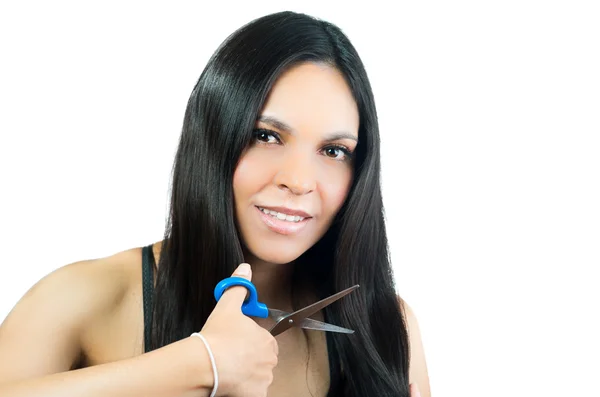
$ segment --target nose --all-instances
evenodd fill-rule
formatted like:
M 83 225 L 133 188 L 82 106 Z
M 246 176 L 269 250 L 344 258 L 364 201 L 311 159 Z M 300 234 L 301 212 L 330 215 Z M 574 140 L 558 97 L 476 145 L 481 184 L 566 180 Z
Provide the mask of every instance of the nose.
M 274 182 L 280 189 L 289 191 L 295 195 L 305 195 L 315 190 L 317 184 L 315 167 L 316 159 L 305 153 L 289 153 L 282 162 L 280 170 L 275 174 Z

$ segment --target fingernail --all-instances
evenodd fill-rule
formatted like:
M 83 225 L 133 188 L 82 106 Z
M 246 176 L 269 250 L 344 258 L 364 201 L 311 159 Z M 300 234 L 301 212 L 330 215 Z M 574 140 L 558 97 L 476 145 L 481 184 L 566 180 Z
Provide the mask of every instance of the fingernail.
M 250 271 L 251 271 L 250 265 L 246 263 L 243 263 L 239 265 L 235 272 L 235 273 L 239 275 L 246 276 L 250 275 Z

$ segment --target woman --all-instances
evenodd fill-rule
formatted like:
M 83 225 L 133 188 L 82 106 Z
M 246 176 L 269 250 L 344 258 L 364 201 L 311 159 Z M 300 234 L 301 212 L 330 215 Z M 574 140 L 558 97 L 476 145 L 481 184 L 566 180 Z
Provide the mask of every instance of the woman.
M 209 396 L 216 387 L 216 395 L 249 396 L 361 396 L 409 396 L 409 383 L 420 386 L 422 395 L 429 396 L 427 374 L 417 325 L 411 310 L 396 296 L 388 256 L 380 186 L 379 134 L 374 99 L 361 59 L 345 35 L 335 26 L 299 13 L 283 12 L 257 19 L 231 35 L 209 61 L 190 97 L 174 166 L 170 215 L 163 241 L 106 258 L 75 263 L 53 272 L 33 287 L 11 312 L 0 329 L 0 396 Z M 248 317 L 239 310 L 247 292 L 241 286 L 229 289 L 217 305 L 212 294 L 216 283 L 232 274 L 253 280 L 260 298 L 269 307 L 290 311 L 357 283 L 361 288 L 323 310 L 319 319 L 355 330 L 352 335 L 305 331 L 294 328 L 274 338 L 266 331 L 267 321 Z

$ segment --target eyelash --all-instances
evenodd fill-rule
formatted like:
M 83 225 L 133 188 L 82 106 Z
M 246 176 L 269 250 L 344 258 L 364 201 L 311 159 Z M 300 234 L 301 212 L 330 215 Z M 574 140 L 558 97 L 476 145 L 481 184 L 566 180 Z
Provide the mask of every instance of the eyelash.
M 273 137 L 281 144 L 281 139 L 280 135 L 276 132 L 271 130 L 262 128 L 258 128 L 253 130 L 253 141 L 263 144 L 269 145 L 274 143 L 269 143 L 258 140 L 258 137 L 263 134 L 269 135 Z M 326 146 L 321 150 L 334 149 L 339 150 L 344 153 L 345 159 L 337 161 L 352 160 L 353 154 L 346 146 L 340 145 L 332 144 Z M 337 159 L 327 156 L 335 160 Z

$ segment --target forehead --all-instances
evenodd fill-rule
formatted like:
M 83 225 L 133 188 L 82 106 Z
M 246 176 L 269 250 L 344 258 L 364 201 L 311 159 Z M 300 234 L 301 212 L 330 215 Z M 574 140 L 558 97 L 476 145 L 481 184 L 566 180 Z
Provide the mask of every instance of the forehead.
M 271 90 L 261 114 L 265 116 L 273 116 L 283 121 L 294 129 L 327 132 L 339 130 L 345 130 L 358 134 L 359 118 L 357 106 L 349 87 L 343 76 L 337 69 L 325 64 L 304 63 L 295 66 L 283 73 L 278 79 Z

